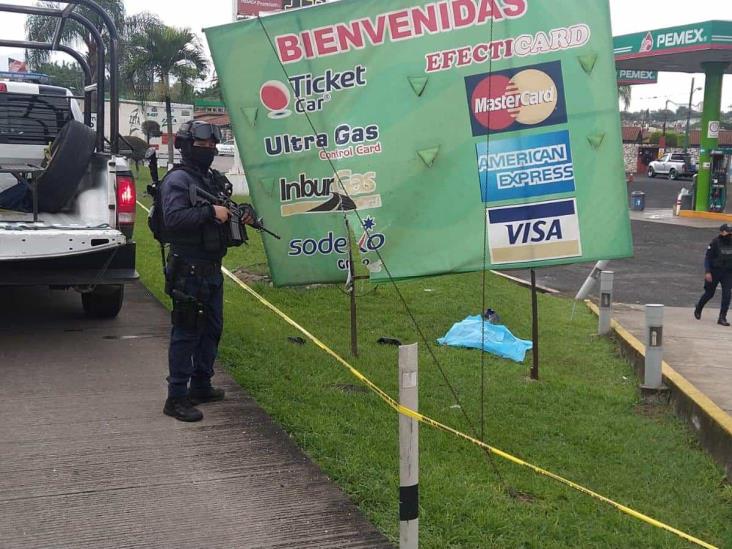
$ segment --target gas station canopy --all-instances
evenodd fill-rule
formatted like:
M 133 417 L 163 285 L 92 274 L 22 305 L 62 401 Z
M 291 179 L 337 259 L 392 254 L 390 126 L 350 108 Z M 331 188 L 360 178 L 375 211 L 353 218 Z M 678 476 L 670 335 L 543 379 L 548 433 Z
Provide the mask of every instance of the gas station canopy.
M 724 72 L 732 73 L 732 21 L 708 21 L 694 24 L 647 31 L 614 37 L 614 50 L 617 69 L 651 70 L 664 72 L 705 73 L 702 63 L 717 62 L 729 64 Z
M 719 149 L 719 137 L 723 75 L 732 73 L 732 21 L 710 21 L 614 37 L 614 54 L 619 75 L 622 71 L 705 73 L 704 105 L 702 115 L 700 138 L 700 157 L 697 181 L 694 187 L 695 209 L 702 212 L 724 210 L 728 174 L 725 160 Z

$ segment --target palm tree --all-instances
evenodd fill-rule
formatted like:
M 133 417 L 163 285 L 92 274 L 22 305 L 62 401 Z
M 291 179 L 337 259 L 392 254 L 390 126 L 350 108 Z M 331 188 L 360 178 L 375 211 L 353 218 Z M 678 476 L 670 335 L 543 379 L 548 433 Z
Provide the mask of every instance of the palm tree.
M 76 48 L 83 44 L 86 48 L 88 62 L 92 71 L 92 79 L 96 79 L 97 69 L 97 45 L 89 31 L 77 22 L 68 20 L 65 25 L 60 41 L 65 45 Z M 59 18 L 37 15 L 29 15 L 26 20 L 25 27 L 27 39 L 31 41 L 49 42 L 53 41 Z M 110 16 L 121 33 L 125 23 L 125 9 L 124 0 L 95 0 Z M 90 20 L 102 34 L 104 38 L 107 38 L 106 28 L 102 20 L 95 12 L 84 6 L 77 6 L 75 11 Z M 50 51 L 28 50 L 26 56 L 31 67 L 35 68 L 49 61 Z M 38 4 L 43 7 L 59 9 L 59 3 L 48 1 L 43 1 Z
M 628 110 L 630 106 L 632 93 L 632 87 L 627 85 L 618 86 L 618 92 L 619 98 L 622 102 L 624 107 L 624 111 Z
M 162 84 L 166 108 L 169 162 L 173 159 L 171 92 L 172 78 L 185 89 L 204 77 L 209 65 L 202 48 L 195 34 L 188 28 L 175 28 L 163 24 L 153 16 L 147 16 L 146 20 L 141 23 L 136 31 L 129 33 L 123 67 L 123 78 L 133 86 L 136 95 L 143 102 L 152 94 L 156 80 Z

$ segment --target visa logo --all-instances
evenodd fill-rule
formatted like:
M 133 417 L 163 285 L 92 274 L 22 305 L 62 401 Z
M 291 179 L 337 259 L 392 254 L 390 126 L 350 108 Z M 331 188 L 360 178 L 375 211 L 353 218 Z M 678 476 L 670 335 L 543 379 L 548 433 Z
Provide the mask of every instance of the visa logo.
M 488 241 L 492 265 L 530 262 L 539 264 L 543 261 L 581 256 L 582 252 L 579 223 L 576 207 L 575 198 L 488 209 Z
M 553 239 L 560 240 L 563 238 L 562 233 L 562 228 L 560 220 L 556 219 L 549 224 L 546 220 L 539 220 L 532 223 L 520 223 L 516 226 L 512 225 L 507 225 L 508 236 L 509 244 L 513 245 L 519 242 L 525 244 L 529 242 L 535 243 L 546 241 L 550 241 Z

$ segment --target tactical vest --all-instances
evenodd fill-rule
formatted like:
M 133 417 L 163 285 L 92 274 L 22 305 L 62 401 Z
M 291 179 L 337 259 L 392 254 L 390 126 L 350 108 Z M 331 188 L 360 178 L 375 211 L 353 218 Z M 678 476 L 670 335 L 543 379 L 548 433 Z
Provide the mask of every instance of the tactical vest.
M 215 223 L 205 224 L 195 233 L 189 232 L 171 231 L 166 228 L 164 221 L 161 192 L 162 186 L 169 175 L 177 171 L 185 171 L 201 183 L 203 183 L 201 174 L 195 170 L 184 165 L 176 165 L 168 172 L 158 186 L 153 198 L 153 203 L 148 216 L 148 225 L 155 239 L 164 244 L 200 247 L 203 251 L 212 253 L 223 252 L 227 247 L 227 235 L 221 226 Z
M 714 262 L 715 267 L 728 271 L 732 271 L 732 240 L 726 242 L 720 238 L 718 240 L 718 254 Z

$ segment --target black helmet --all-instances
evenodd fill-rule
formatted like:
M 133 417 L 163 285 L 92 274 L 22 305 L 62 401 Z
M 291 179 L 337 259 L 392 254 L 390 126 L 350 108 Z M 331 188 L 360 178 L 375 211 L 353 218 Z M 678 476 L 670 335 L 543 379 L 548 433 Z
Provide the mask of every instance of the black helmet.
M 194 140 L 207 140 L 212 139 L 217 143 L 221 143 L 221 132 L 218 126 L 206 122 L 193 120 L 182 124 L 176 134 L 174 143 L 175 149 L 182 149 L 185 141 L 192 144 Z

